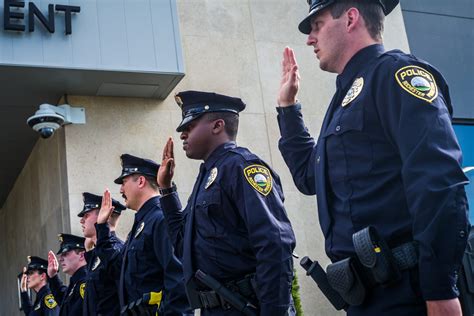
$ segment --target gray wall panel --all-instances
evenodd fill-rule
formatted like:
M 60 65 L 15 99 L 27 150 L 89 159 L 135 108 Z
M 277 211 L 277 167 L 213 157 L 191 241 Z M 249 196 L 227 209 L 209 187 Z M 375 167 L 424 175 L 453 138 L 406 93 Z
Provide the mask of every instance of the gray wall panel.
M 156 57 L 157 67 L 161 69 L 168 69 L 170 70 L 178 66 L 177 63 L 173 64 L 173 65 L 167 62 L 172 56 L 177 54 L 176 46 L 165 47 L 160 43 L 168 42 L 175 37 L 179 39 L 179 34 L 176 34 L 178 28 L 174 28 L 174 32 L 169 32 L 165 30 L 168 29 L 173 28 L 175 21 L 173 17 L 177 18 L 176 14 L 171 15 L 164 13 L 172 10 L 171 0 L 164 0 L 160 1 L 150 1 L 150 9 L 153 19 L 153 32 L 156 37 L 155 44 Z M 165 28 L 161 27 L 156 21 L 161 21 L 162 24 L 168 26 Z
M 451 15 L 463 17 L 467 17 L 474 18 L 474 0 L 442 0 L 444 1 L 436 0 L 401 0 L 403 10 L 412 10 L 422 12 L 427 12 L 441 15 Z
M 100 0 L 97 2 L 98 14 L 100 17 L 99 23 L 101 64 L 105 66 L 117 67 L 121 65 L 129 66 L 128 53 L 128 47 L 123 0 Z
M 147 68 L 152 68 L 156 67 L 155 52 L 152 17 L 149 9 L 150 7 L 150 0 L 125 0 L 125 14 L 129 53 L 129 59 L 131 64 Z

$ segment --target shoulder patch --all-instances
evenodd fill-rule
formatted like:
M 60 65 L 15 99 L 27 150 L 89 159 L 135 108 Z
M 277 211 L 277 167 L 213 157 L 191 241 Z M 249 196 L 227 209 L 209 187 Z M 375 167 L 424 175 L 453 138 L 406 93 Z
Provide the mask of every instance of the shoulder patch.
M 45 304 L 47 308 L 52 309 L 56 307 L 57 306 L 57 302 L 56 302 L 54 297 L 53 294 L 49 294 L 44 297 L 44 304 Z
M 80 284 L 80 289 L 79 289 L 81 297 L 82 297 L 83 300 L 85 295 L 85 290 L 86 284 L 85 282 Z
M 428 71 L 421 67 L 412 65 L 400 68 L 395 75 L 396 80 L 401 87 L 406 91 L 412 95 L 416 97 L 426 101 L 430 103 L 438 96 L 438 89 L 434 78 L 432 74 Z
M 258 192 L 265 196 L 267 196 L 271 192 L 272 188 L 272 178 L 270 170 L 266 167 L 262 165 L 258 164 L 254 164 L 249 166 L 248 166 L 243 170 L 245 178 L 252 187 Z

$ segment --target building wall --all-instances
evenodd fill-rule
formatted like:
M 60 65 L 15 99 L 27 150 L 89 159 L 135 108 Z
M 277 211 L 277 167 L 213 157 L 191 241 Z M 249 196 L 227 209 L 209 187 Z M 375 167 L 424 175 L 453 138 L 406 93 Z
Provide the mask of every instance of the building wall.
M 67 165 L 68 206 L 63 209 L 69 213 L 71 232 L 77 234 L 81 233 L 77 214 L 82 206 L 81 193 L 85 191 L 99 194 L 107 187 L 111 189 L 113 197 L 120 200 L 119 187 L 112 182 L 121 173 L 119 155 L 124 152 L 160 161 L 162 149 L 168 137 L 172 136 L 175 140 L 176 168 L 176 181 L 183 203 L 187 200 L 198 172 L 199 161 L 188 160 L 182 151 L 179 136 L 175 129 L 181 118 L 181 114 L 174 101 L 174 92 L 190 89 L 210 91 L 241 97 L 247 104 L 247 108 L 241 115 L 240 129 L 237 141 L 239 145 L 249 147 L 271 165 L 281 176 L 286 198 L 286 206 L 297 237 L 297 247 L 295 252 L 301 256 L 308 255 L 325 266 L 329 262 L 324 253 L 324 243 L 318 222 L 315 198 L 304 196 L 297 191 L 277 147 L 279 136 L 275 108 L 280 76 L 280 61 L 284 47 L 288 45 L 295 49 L 299 63 L 302 80 L 299 98 L 302 103 L 306 122 L 313 136 L 317 136 L 327 106 L 335 90 L 335 75 L 322 72 L 312 50 L 305 45 L 306 37 L 298 32 L 297 25 L 307 12 L 306 1 L 282 0 L 178 0 L 178 11 L 185 64 L 186 76 L 171 95 L 163 101 L 147 99 L 69 96 L 69 103 L 74 106 L 83 106 L 86 110 L 87 125 L 71 125 L 65 127 L 65 154 Z M 306 277 L 295 260 L 300 281 L 303 307 L 306 315 L 333 315 L 337 314 L 321 294 L 315 284 Z M 399 8 L 387 20 L 386 37 L 387 48 L 400 47 L 405 50 L 409 49 Z M 117 233 L 124 239 L 132 224 L 134 213 L 126 210 Z
M 69 216 L 68 188 L 66 179 L 67 167 L 65 152 L 65 134 L 63 130 L 59 130 L 50 140 L 39 140 L 36 144 L 3 207 L 0 211 L 0 272 L 0 316 L 20 315 L 18 309 L 17 286 L 16 276 L 26 264 L 28 255 L 40 256 L 46 259 L 48 250 L 58 251 L 57 233 L 70 231 Z

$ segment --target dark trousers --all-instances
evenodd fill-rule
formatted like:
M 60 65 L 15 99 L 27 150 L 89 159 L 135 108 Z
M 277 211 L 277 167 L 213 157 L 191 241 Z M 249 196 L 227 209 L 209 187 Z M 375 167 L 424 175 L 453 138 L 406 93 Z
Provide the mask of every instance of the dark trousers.
M 364 304 L 357 306 L 353 306 L 348 309 L 347 314 L 349 316 L 418 316 L 427 315 L 426 304 L 421 295 L 418 278 L 417 267 L 416 268 L 402 272 L 402 277 L 400 281 L 390 286 L 378 286 L 374 288 L 369 292 Z

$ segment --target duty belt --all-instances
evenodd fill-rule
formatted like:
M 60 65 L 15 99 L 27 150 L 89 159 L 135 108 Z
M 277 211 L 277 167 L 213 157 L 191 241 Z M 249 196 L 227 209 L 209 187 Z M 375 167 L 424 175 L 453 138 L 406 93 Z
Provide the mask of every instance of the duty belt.
M 256 297 L 254 289 L 255 287 L 255 273 L 247 276 L 242 279 L 236 281 L 232 281 L 225 283 L 225 287 L 233 292 L 238 293 L 247 299 L 251 298 L 252 299 Z M 230 309 L 231 305 L 226 301 L 218 294 L 214 290 L 206 291 L 198 291 L 197 293 L 203 309 L 210 309 L 220 307 L 226 310 Z
M 413 268 L 417 265 L 418 259 L 418 254 L 417 247 L 415 242 L 409 242 L 390 249 L 384 239 L 379 235 L 374 227 L 368 227 L 353 234 L 353 243 L 356 256 L 347 258 L 333 263 L 328 266 L 325 273 L 317 261 L 313 262 L 307 257 L 302 259 L 301 264 L 307 272 L 315 281 L 323 293 L 330 301 L 336 309 L 340 310 L 346 308 L 350 305 L 356 306 L 362 304 L 368 291 L 374 287 L 380 285 L 385 286 L 397 282 L 401 277 L 401 271 Z

